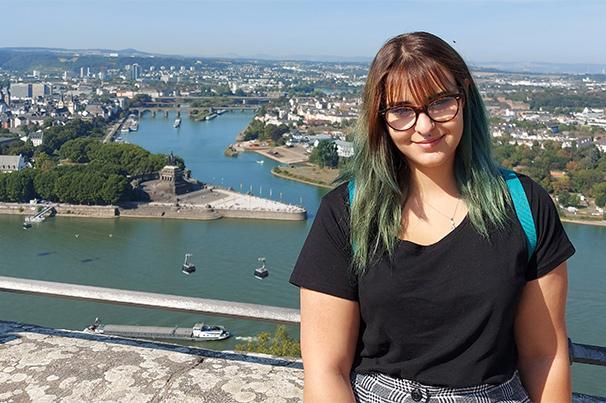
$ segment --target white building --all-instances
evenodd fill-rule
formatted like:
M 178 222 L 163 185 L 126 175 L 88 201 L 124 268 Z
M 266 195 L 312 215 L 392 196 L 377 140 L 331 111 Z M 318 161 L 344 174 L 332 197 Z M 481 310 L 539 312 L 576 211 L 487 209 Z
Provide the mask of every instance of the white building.
M 18 171 L 22 169 L 26 166 L 24 158 L 22 155 L 15 156 L 11 155 L 0 155 L 0 172 L 5 173 L 13 172 L 14 171 Z
M 342 157 L 347 158 L 352 157 L 354 152 L 353 143 L 351 142 L 344 141 L 340 140 L 336 140 L 334 141 L 337 146 L 337 153 L 339 157 Z

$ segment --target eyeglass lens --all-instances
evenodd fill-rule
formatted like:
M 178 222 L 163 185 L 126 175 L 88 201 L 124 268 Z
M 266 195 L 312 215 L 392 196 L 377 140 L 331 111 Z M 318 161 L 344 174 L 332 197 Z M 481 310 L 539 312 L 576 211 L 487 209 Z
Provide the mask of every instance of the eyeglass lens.
M 456 97 L 452 96 L 448 96 L 436 100 L 427 105 L 427 113 L 430 118 L 437 122 L 445 122 L 454 118 L 458 111 L 458 101 Z M 415 124 L 417 117 L 417 112 L 411 107 L 402 106 L 400 107 L 395 107 L 388 110 L 385 115 L 386 121 L 389 125 L 396 130 L 405 130 L 410 128 Z

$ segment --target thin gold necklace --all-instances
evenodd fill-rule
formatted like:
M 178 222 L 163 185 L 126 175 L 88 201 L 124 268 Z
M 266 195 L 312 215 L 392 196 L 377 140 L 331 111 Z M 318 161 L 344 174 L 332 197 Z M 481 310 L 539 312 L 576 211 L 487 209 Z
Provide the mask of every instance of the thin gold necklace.
M 455 207 L 454 211 L 452 216 L 449 216 L 436 208 L 429 203 L 425 201 L 424 203 L 425 203 L 434 210 L 441 215 L 445 217 L 450 221 L 451 227 L 451 231 L 455 229 L 456 228 L 456 224 L 454 220 L 460 200 L 462 199 L 458 198 Z

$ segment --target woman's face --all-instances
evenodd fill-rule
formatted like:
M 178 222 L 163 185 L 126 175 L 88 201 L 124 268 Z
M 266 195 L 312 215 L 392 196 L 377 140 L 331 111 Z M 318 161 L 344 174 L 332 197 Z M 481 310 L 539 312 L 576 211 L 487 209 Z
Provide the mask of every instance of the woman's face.
M 424 112 L 419 112 L 415 124 L 406 130 L 398 131 L 386 124 L 388 132 L 395 145 L 405 157 L 410 168 L 423 170 L 440 168 L 449 169 L 453 167 L 456 149 L 462 136 L 464 124 L 463 112 L 464 104 L 464 98 L 460 98 L 458 102 L 458 110 L 454 118 L 446 122 L 439 123 L 434 121 Z M 397 99 L 391 104 L 409 105 L 416 109 L 426 106 L 444 94 L 457 94 L 462 91 L 456 86 L 455 81 L 451 74 L 447 73 L 450 82 L 441 86 L 436 83 L 435 88 L 423 99 L 413 99 L 411 92 L 404 88 L 397 92 L 402 99 Z M 434 117 L 441 121 L 439 112 L 435 113 L 440 107 L 440 103 L 434 103 L 432 107 Z

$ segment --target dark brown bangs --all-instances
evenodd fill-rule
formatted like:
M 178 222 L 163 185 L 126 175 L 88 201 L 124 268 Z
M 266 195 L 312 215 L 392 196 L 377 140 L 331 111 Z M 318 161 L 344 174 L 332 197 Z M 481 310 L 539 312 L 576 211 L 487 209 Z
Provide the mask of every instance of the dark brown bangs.
M 446 69 L 434 60 L 428 59 L 417 61 L 404 62 L 392 68 L 385 80 L 383 99 L 383 108 L 405 101 L 410 102 L 416 105 L 422 105 L 426 103 L 429 98 L 438 93 L 449 93 L 456 89 L 456 84 L 453 77 L 448 74 Z

